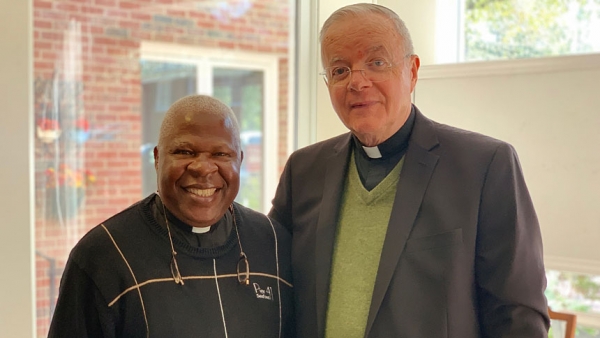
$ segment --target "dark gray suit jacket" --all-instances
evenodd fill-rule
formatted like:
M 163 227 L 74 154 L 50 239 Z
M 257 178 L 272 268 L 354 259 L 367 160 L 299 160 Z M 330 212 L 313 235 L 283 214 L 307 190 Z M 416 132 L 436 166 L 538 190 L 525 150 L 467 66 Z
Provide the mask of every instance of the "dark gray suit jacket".
M 417 110 L 414 125 L 401 174 L 384 244 L 375 284 L 365 337 L 415 338 L 546 337 L 549 325 L 546 300 L 543 293 L 546 283 L 543 262 L 540 229 L 515 150 L 509 144 L 484 136 L 437 123 L 426 118 Z M 270 215 L 293 231 L 292 260 L 296 299 L 296 319 L 299 338 L 320 338 L 324 335 L 333 248 L 340 202 L 351 149 L 351 137 L 349 133 L 298 150 L 290 156 L 280 180 Z

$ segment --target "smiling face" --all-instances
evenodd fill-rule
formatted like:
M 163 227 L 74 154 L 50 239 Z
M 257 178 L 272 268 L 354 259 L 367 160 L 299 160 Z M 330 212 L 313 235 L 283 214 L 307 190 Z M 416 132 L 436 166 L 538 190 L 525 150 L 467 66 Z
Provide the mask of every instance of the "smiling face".
M 162 129 L 158 146 L 154 149 L 155 165 L 158 181 L 158 190 L 164 204 L 177 218 L 191 226 L 204 227 L 213 225 L 224 215 L 230 204 L 234 201 L 239 189 L 239 177 L 242 155 L 239 145 L 239 139 L 233 135 L 238 132 L 225 113 L 200 111 L 196 108 L 182 108 L 171 116 L 167 127 Z
M 375 13 L 369 13 L 360 17 L 360 25 L 356 25 L 357 17 L 353 16 L 338 19 L 326 30 L 322 40 L 322 62 L 324 68 L 335 66 L 347 66 L 354 70 L 344 86 L 327 86 L 333 107 L 342 122 L 365 146 L 376 146 L 391 137 L 407 121 L 411 108 L 411 95 L 417 80 L 417 74 L 420 63 L 418 56 L 414 55 L 406 57 L 402 40 L 391 21 L 383 16 Z M 371 82 L 357 69 L 364 69 L 365 64 L 377 59 L 384 59 L 392 63 L 391 73 L 388 80 L 377 82 Z

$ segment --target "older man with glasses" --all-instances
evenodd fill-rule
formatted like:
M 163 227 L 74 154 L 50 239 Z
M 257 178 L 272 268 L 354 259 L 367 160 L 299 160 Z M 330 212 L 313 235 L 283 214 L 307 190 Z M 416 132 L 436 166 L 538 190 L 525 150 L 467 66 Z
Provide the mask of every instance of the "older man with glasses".
M 549 324 L 544 294 L 545 282 L 540 229 L 515 151 L 509 144 L 492 138 L 437 123 L 425 117 L 410 100 L 417 81 L 420 62 L 414 51 L 408 30 L 397 14 L 382 6 L 362 3 L 340 8 L 328 18 L 321 31 L 322 74 L 326 83 L 334 110 L 350 132 L 299 150 L 292 154 L 281 177 L 270 215 L 293 231 L 292 255 L 298 336 L 305 338 L 421 338 L 546 337 Z

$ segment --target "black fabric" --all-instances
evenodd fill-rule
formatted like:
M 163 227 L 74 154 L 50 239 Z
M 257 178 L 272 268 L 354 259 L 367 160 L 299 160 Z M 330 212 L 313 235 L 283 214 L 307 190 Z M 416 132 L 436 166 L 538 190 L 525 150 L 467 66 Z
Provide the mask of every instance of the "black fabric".
M 362 147 L 363 146 L 356 136 L 352 135 L 355 157 L 355 161 L 361 182 L 365 188 L 370 191 L 380 183 L 395 167 L 406 152 L 408 146 L 408 142 L 413 128 L 415 117 L 415 107 L 412 106 L 411 111 L 407 120 L 401 128 L 397 132 L 384 142 L 377 146 L 382 156 L 381 158 L 370 158 L 366 153 Z
M 291 236 L 274 220 L 275 236 L 266 216 L 234 203 L 235 214 L 243 248 L 249 259 L 250 271 L 261 275 L 250 275 L 250 285 L 240 285 L 237 279 L 236 268 L 240 253 L 235 232 L 231 231 L 226 241 L 220 246 L 205 248 L 194 247 L 180 238 L 173 238 L 178 265 L 185 285 L 175 284 L 170 270 L 171 252 L 166 229 L 158 223 L 152 211 L 157 196 L 153 194 L 94 228 L 84 236 L 71 252 L 61 282 L 59 297 L 48 337 L 54 338 L 117 337 L 225 337 L 225 325 L 228 337 L 294 337 L 293 326 L 292 288 L 276 278 L 278 274 L 284 281 L 291 282 L 290 259 Z M 280 312 L 282 317 L 280 335 Z M 274 250 L 277 241 L 278 252 Z
M 155 202 L 152 207 L 153 213 L 157 221 L 161 226 L 166 227 L 165 217 L 164 212 L 166 211 L 172 235 L 177 238 L 188 243 L 189 245 L 204 248 L 213 248 L 224 244 L 230 237 L 233 226 L 233 218 L 228 211 L 216 224 L 212 225 L 209 231 L 205 233 L 196 233 L 192 232 L 193 227 L 177 219 L 168 209 L 164 208 L 160 197 L 155 199 Z

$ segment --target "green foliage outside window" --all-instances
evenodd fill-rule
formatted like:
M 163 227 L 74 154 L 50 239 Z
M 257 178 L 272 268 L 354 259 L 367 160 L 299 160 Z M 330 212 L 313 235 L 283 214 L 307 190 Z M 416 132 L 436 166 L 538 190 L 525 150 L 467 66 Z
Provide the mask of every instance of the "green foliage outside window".
M 583 313 L 589 313 L 600 314 L 600 276 L 587 275 L 561 271 L 549 270 L 546 273 L 548 282 L 546 294 L 549 306 L 556 311 L 569 311 Z M 577 325 L 576 337 L 581 338 L 600 338 L 600 328 L 585 327 L 581 325 Z M 550 333 L 549 338 L 553 338 Z
M 465 0 L 465 61 L 526 58 L 583 53 L 600 52 L 600 0 Z

